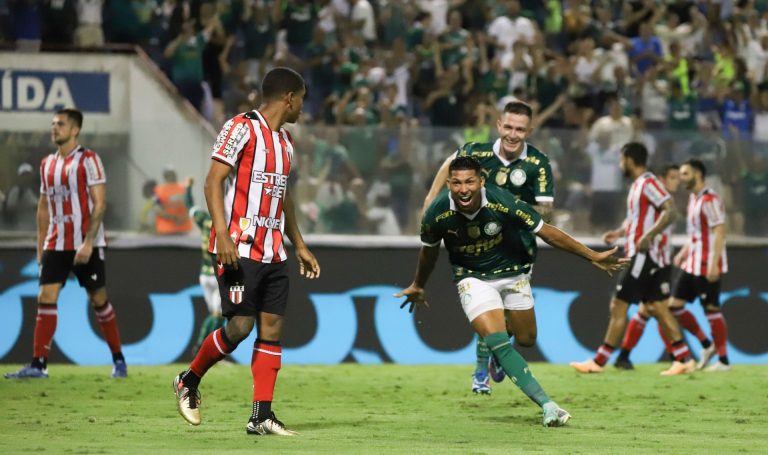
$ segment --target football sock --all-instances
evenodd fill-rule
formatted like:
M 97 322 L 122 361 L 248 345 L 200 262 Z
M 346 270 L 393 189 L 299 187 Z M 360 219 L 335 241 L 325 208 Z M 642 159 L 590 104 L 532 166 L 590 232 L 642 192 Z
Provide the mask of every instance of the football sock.
M 683 362 L 690 360 L 690 351 L 686 342 L 682 339 L 672 343 L 671 346 L 672 351 L 671 352 L 674 357 L 676 361 Z
M 607 362 L 615 350 L 615 347 L 610 345 L 604 342 L 598 349 L 596 354 L 593 360 L 600 366 L 604 366 Z
M 672 344 L 669 339 L 668 339 L 664 333 L 660 324 L 658 324 L 657 327 L 660 336 L 665 346 L 665 350 L 674 360 Z
M 712 344 L 710 341 L 704 332 L 703 332 L 694 315 L 684 307 L 675 309 L 671 311 L 681 326 L 696 336 L 702 345 L 705 348 Z
M 475 372 L 488 371 L 488 363 L 490 355 L 490 351 L 487 345 L 483 339 L 478 336 L 476 347 L 476 368 Z
M 252 421 L 260 422 L 270 417 L 271 411 L 271 401 L 254 401 L 253 406 L 252 415 L 250 419 Z
M 727 352 L 727 328 L 722 312 L 718 311 L 707 313 L 707 318 L 711 327 L 713 339 L 721 362 L 728 365 Z
M 281 357 L 282 355 L 280 343 L 275 341 L 268 341 L 257 339 L 254 345 L 251 363 L 251 367 L 253 379 L 253 402 L 272 402 L 276 380 L 281 364 Z
M 504 371 L 511 379 L 529 398 L 540 406 L 551 401 L 534 377 L 529 368 L 527 363 L 519 353 L 513 348 L 508 335 L 506 332 L 498 332 L 487 335 L 484 340 L 490 351 Z
M 56 328 L 57 322 L 57 307 L 56 303 L 48 303 L 38 302 L 38 307 L 33 339 L 33 358 L 32 365 L 43 370 L 47 364 L 47 358 L 51 349 L 52 341 Z
M 113 307 L 108 300 L 103 306 L 94 309 L 98 323 L 99 323 L 103 335 L 110 349 L 111 353 L 115 354 L 121 352 L 121 345 L 119 331 L 116 320 L 116 315 Z
M 221 327 L 216 326 L 216 319 L 213 315 L 208 315 L 203 321 L 200 329 L 196 343 L 197 346 L 201 346 L 206 337 L 215 330 Z
M 200 378 L 207 372 L 209 368 L 229 354 L 238 346 L 232 343 L 227 337 L 225 330 L 222 328 L 211 333 L 204 341 L 198 352 L 190 365 L 189 371 Z M 182 377 L 183 381 L 188 384 L 186 377 Z
M 620 356 L 623 356 L 625 351 L 627 352 L 627 357 L 622 358 L 628 358 L 628 352 L 632 350 L 637 344 L 644 331 L 648 318 L 636 312 L 629 323 L 621 345 L 622 349 Z

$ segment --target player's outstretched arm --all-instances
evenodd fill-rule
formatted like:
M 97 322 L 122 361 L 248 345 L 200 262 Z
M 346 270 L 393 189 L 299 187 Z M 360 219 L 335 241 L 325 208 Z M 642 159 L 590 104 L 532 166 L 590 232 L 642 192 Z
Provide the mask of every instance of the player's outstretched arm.
M 421 305 L 429 307 L 426 300 L 424 288 L 434 268 L 438 258 L 440 246 L 438 245 L 433 247 L 423 246 L 420 251 L 416 274 L 414 280 L 410 286 L 395 294 L 394 297 L 406 297 L 406 299 L 399 308 L 403 308 L 410 303 L 409 312 L 413 312 L 415 308 Z
M 305 244 L 296 220 L 294 205 L 290 191 L 286 191 L 284 206 L 284 210 L 286 223 L 285 230 L 286 234 L 294 246 L 299 264 L 299 274 L 310 279 L 314 279 L 320 277 L 320 267 L 318 262 Z
M 212 159 L 210 168 L 206 178 L 204 188 L 204 192 L 209 211 L 212 219 L 212 225 L 216 235 L 217 261 L 223 265 L 228 265 L 238 269 L 239 253 L 230 235 L 228 227 L 225 221 L 224 202 L 223 183 L 229 174 L 231 168 L 227 165 Z
M 443 163 L 439 169 L 432 183 L 432 184 L 423 204 L 422 213 L 424 213 L 434 199 L 445 186 L 449 173 L 449 165 L 456 156 L 455 152 L 449 156 Z
M 619 258 L 612 255 L 618 250 L 618 246 L 604 252 L 597 252 L 591 249 L 559 229 L 549 224 L 545 224 L 536 234 L 551 246 L 567 251 L 582 257 L 588 260 L 596 267 L 612 275 L 612 272 L 618 271 L 626 267 L 630 260 L 629 258 Z

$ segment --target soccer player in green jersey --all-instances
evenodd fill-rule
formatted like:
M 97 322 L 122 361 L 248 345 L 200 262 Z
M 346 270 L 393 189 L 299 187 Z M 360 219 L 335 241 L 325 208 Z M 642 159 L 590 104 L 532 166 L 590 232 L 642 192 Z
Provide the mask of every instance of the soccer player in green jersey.
M 200 230 L 201 236 L 202 259 L 199 280 L 209 314 L 202 322 L 193 352 L 197 353 L 205 338 L 211 333 L 225 325 L 225 319 L 222 314 L 221 299 L 216 278 L 214 272 L 211 254 L 208 251 L 212 221 L 210 214 L 205 210 L 195 205 L 192 193 L 193 178 L 188 178 L 186 188 L 185 203 L 189 211 L 189 215 Z
M 535 147 L 526 141 L 532 132 L 533 112 L 530 106 L 520 101 L 514 101 L 506 104 L 504 111 L 496 123 L 499 139 L 490 143 L 468 142 L 461 147 L 444 162 L 434 180 L 425 201 L 425 209 L 439 193 L 444 190 L 450 163 L 458 156 L 472 156 L 480 162 L 486 181 L 510 193 L 519 199 L 531 205 L 541 215 L 545 222 L 550 222 L 554 199 L 552 172 L 548 157 Z M 489 363 L 491 376 L 498 383 L 504 379 L 504 373 L 495 365 L 488 349 L 482 339 L 477 339 L 476 366 L 472 382 L 472 391 L 476 393 L 489 394 L 491 390 L 489 378 Z M 523 346 L 534 346 L 537 335 L 535 313 L 532 306 L 526 309 L 521 308 L 509 313 L 511 332 L 517 343 Z
M 407 298 L 401 307 L 410 303 L 410 312 L 418 305 L 427 306 L 424 288 L 438 258 L 441 241 L 445 243 L 463 309 L 473 329 L 483 340 L 502 369 L 523 392 L 543 409 L 543 422 L 545 426 L 560 426 L 567 422 L 570 415 L 549 398 L 532 374 L 526 362 L 512 346 L 509 338 L 510 318 L 504 316 L 520 307 L 531 308 L 534 304 L 529 282 L 531 269 L 537 254 L 536 236 L 553 246 L 581 256 L 609 274 L 624 267 L 628 260 L 613 257 L 618 248 L 599 253 L 588 248 L 560 230 L 544 222 L 539 214 L 529 205 L 517 200 L 507 192 L 491 186 L 486 187 L 479 161 L 473 157 L 461 156 L 453 160 L 449 167 L 448 192 L 439 194 L 426 210 L 421 224 L 421 248 L 415 277 L 411 285 L 394 296 Z

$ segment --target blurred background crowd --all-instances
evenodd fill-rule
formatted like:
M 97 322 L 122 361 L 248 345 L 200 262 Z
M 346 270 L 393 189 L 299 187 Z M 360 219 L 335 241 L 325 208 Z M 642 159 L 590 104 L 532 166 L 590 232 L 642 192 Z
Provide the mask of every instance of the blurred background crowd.
M 0 41 L 21 51 L 101 49 L 113 42 L 139 45 L 175 85 L 179 92 L 218 129 L 228 117 L 258 106 L 260 77 L 273 66 L 289 66 L 303 73 L 309 88 L 301 124 L 292 129 L 298 148 L 297 178 L 292 182 L 307 232 L 332 233 L 411 234 L 417 232 L 418 217 L 425 192 L 442 159 L 464 142 L 496 140 L 495 122 L 505 103 L 516 98 L 530 103 L 536 111 L 535 131 L 530 141 L 551 157 L 555 179 L 555 223 L 581 234 L 595 234 L 620 225 L 626 188 L 618 168 L 620 146 L 631 139 L 645 142 L 652 154 L 652 168 L 697 156 L 710 170 L 709 183 L 724 197 L 733 234 L 768 236 L 768 2 L 764 0 L 659 1 L 573 0 L 210 0 L 0 0 Z M 18 167 L 18 175 L 36 172 L 36 162 L 30 169 Z M 6 205 L 14 200 L 8 188 L 2 188 Z M 679 194 L 678 207 L 684 209 L 687 195 Z M 152 181 L 144 191 L 152 201 Z

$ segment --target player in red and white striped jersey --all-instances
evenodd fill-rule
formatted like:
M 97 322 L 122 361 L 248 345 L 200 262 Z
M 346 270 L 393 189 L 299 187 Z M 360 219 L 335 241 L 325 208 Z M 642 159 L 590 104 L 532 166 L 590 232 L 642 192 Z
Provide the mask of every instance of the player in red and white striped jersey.
M 683 326 L 696 335 L 702 343 L 703 348 L 698 368 L 704 368 L 717 351 L 719 361 L 705 369 L 709 371 L 728 371 L 730 367 L 727 355 L 727 327 L 720 306 L 721 275 L 728 271 L 725 243 L 726 239 L 725 212 L 724 206 L 718 195 L 705 184 L 706 168 L 700 160 L 690 159 L 681 166 L 681 181 L 690 194 L 687 215 L 687 226 L 688 242 L 675 257 L 674 263 L 684 270 L 676 284 L 669 305 L 672 311 L 682 314 L 687 314 Z M 691 302 L 697 298 L 700 299 L 711 328 L 714 345 L 710 343 L 693 316 L 684 308 L 685 302 Z
M 82 112 L 74 109 L 61 109 L 53 118 L 51 129 L 52 139 L 58 150 L 44 158 L 40 166 L 41 184 L 37 215 L 37 258 L 40 265 L 40 289 L 34 337 L 33 358 L 31 364 L 12 374 L 7 374 L 6 378 L 35 377 L 47 377 L 47 360 L 57 323 L 57 299 L 71 271 L 75 274 L 81 286 L 85 288 L 113 357 L 112 377 L 126 377 L 127 367 L 122 352 L 115 312 L 108 298 L 105 285 L 104 249 L 106 245 L 102 221 L 106 208 L 106 178 L 102 162 L 96 153 L 77 144 L 83 120 Z
M 294 208 L 287 184 L 294 152 L 291 136 L 281 125 L 298 121 L 306 91 L 304 81 L 298 73 L 288 68 L 276 68 L 267 73 L 262 82 L 262 103 L 259 109 L 235 116 L 224 125 L 213 148 L 212 163 L 205 184 L 205 194 L 213 224 L 209 250 L 214 255 L 223 315 L 229 320 L 225 327 L 215 331 L 206 338 L 189 368 L 174 380 L 179 412 L 191 424 L 198 425 L 200 421 L 198 384 L 207 370 L 234 350 L 240 342 L 248 336 L 256 323 L 258 332 L 251 363 L 253 378 L 253 411 L 246 428 L 248 434 L 264 434 L 293 435 L 275 416 L 271 408 L 277 373 L 281 364 L 280 340 L 288 291 L 287 255 L 284 244 L 284 235 L 292 241 L 298 259 L 300 274 L 311 279 L 319 277 L 320 267 L 304 242 L 295 219 Z
M 600 373 L 622 338 L 627 322 L 627 312 L 630 304 L 643 302 L 651 315 L 656 318 L 667 338 L 673 340 L 673 349 L 675 360 L 671 368 L 661 373 L 668 376 L 692 371 L 695 365 L 676 321 L 665 304 L 669 294 L 669 276 L 665 275 L 663 261 L 669 257 L 663 253 L 663 232 L 674 221 L 676 214 L 673 200 L 663 185 L 646 167 L 648 153 L 644 144 L 633 142 L 624 145 L 621 152 L 620 167 L 625 176 L 633 180 L 627 199 L 627 214 L 624 231 L 626 236 L 625 254 L 633 259 L 629 267 L 622 273 L 610 304 L 610 319 L 603 343 L 598 349 L 594 358 L 581 362 L 572 362 L 570 366 L 582 373 Z M 618 240 L 619 230 L 605 232 L 603 238 L 608 244 Z

